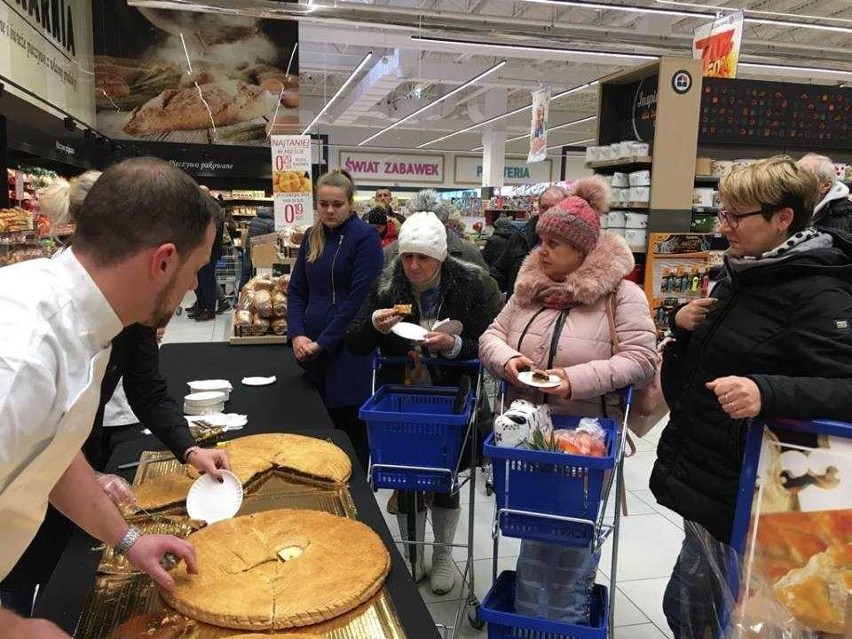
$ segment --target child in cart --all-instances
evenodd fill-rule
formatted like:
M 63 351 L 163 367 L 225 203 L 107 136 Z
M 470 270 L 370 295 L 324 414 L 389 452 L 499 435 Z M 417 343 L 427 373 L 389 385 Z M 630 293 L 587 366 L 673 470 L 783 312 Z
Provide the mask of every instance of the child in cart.
M 420 356 L 460 360 L 477 357 L 479 338 L 500 310 L 502 299 L 496 284 L 484 269 L 448 256 L 446 232 L 442 223 L 433 212 L 419 212 L 411 215 L 401 227 L 398 240 L 399 256 L 390 262 L 378 279 L 346 333 L 346 343 L 354 354 L 367 354 L 379 348 L 383 356 L 412 356 L 416 366 L 386 366 L 382 368 L 380 383 L 406 383 L 423 385 L 456 386 L 465 369 L 436 366 L 420 366 Z M 431 502 L 433 527 L 436 544 L 453 544 L 459 513 L 459 493 L 426 495 L 419 492 L 416 497 L 416 542 L 424 542 L 427 502 Z M 452 559 L 450 547 L 436 545 L 432 556 L 431 587 L 436 594 L 446 594 L 452 590 L 457 572 Z M 414 343 L 390 331 L 402 321 L 422 326 L 426 332 L 424 340 Z M 412 500 L 399 498 L 398 515 L 401 537 L 408 541 L 407 512 Z M 461 329 L 454 334 L 432 329 L 437 321 L 446 318 L 462 320 Z M 419 555 L 414 568 L 414 576 L 417 581 L 426 575 L 422 546 L 418 546 Z
M 623 238 L 600 229 L 600 215 L 606 212 L 613 194 L 604 180 L 597 176 L 577 181 L 570 196 L 542 215 L 536 228 L 541 241 L 522 265 L 511 299 L 481 338 L 479 356 L 486 370 L 510 383 L 509 399 L 525 398 L 538 404 L 548 403 L 553 414 L 621 418 L 621 405 L 616 389 L 648 383 L 656 373 L 657 360 L 655 331 L 646 297 L 638 286 L 623 279 L 634 267 L 634 257 Z M 519 557 L 515 606 L 517 613 L 574 623 L 588 623 L 588 598 L 597 567 L 598 556 L 588 548 L 579 550 L 524 540 Z M 524 385 L 517 376 L 527 370 L 541 370 L 560 379 L 557 387 L 537 389 Z M 614 302 L 615 335 L 611 335 L 606 310 L 612 296 Z

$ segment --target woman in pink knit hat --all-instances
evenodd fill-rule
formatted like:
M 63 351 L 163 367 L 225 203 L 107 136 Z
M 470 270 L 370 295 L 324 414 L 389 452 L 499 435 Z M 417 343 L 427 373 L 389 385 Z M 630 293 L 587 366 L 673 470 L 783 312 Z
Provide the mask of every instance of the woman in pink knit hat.
M 621 405 L 614 391 L 632 384 L 643 385 L 655 376 L 657 361 L 655 331 L 645 293 L 634 283 L 622 279 L 634 269 L 634 258 L 623 237 L 600 230 L 600 215 L 608 210 L 612 190 L 602 178 L 595 176 L 577 181 L 568 197 L 542 215 L 536 228 L 542 243 L 524 260 L 509 302 L 480 339 L 480 359 L 489 372 L 510 382 L 509 400 L 524 398 L 539 404 L 547 400 L 554 414 L 621 417 Z M 587 623 L 587 598 L 599 558 L 586 549 L 578 551 L 524 540 L 518 564 L 517 612 L 572 623 Z M 535 390 L 518 381 L 519 372 L 538 368 L 561 378 L 558 388 Z M 571 585 L 544 593 L 542 582 L 544 573 L 550 569 L 561 573 L 547 581 Z M 614 308 L 615 336 L 619 345 L 616 350 L 606 307 Z

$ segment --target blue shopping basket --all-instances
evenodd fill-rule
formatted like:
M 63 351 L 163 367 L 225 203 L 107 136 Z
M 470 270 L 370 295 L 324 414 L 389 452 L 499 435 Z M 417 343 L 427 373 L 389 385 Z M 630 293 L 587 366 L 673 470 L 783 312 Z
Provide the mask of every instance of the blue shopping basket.
M 595 585 L 592 594 L 589 625 L 580 625 L 515 614 L 514 604 L 515 598 L 516 575 L 515 571 L 503 571 L 483 600 L 480 610 L 481 618 L 488 623 L 488 639 L 605 639 L 608 631 L 608 614 L 607 589 L 601 585 Z
M 452 411 L 459 389 L 444 387 L 425 387 L 394 385 L 386 385 L 379 389 L 361 408 L 359 416 L 367 425 L 371 457 L 370 476 L 374 487 L 447 493 L 454 491 L 460 458 L 473 410 L 474 398 L 473 393 L 467 392 L 460 414 Z
M 564 453 L 502 447 L 494 444 L 494 434 L 489 435 L 484 444 L 484 454 L 492 460 L 498 517 L 495 523 L 504 536 L 574 546 L 589 546 L 595 540 L 596 526 L 603 496 L 607 471 L 612 471 L 616 463 L 618 444 L 618 425 L 614 419 L 597 418 L 605 433 L 607 454 L 602 457 L 577 456 Z M 581 418 L 555 415 L 553 419 L 554 428 L 576 428 Z

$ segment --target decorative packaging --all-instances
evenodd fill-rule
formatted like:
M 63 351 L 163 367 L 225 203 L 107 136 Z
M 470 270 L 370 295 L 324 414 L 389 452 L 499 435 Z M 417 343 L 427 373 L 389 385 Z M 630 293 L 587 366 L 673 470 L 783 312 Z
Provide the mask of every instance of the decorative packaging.
M 624 226 L 629 229 L 646 229 L 648 224 L 649 215 L 644 213 L 630 212 L 625 212 L 625 222 Z
M 626 224 L 626 212 L 618 210 L 613 210 L 608 213 L 608 224 L 610 229 L 617 228 L 625 228 Z
M 611 186 L 615 188 L 628 188 L 630 185 L 628 174 L 620 172 L 615 172 L 611 177 Z
M 721 161 L 712 161 L 712 175 L 716 177 L 724 177 L 730 174 L 733 169 L 734 163 L 730 161 L 725 160 Z
M 651 186 L 651 174 L 650 170 L 639 170 L 641 171 L 636 171 L 629 174 L 629 186 L 633 187 L 646 186 Z
M 711 188 L 694 188 L 692 202 L 694 207 L 707 208 L 711 208 L 714 206 L 715 190 Z
M 526 400 L 514 400 L 507 411 L 495 418 L 494 424 L 495 442 L 498 446 L 517 448 L 530 446 L 537 433 L 546 440 L 551 439 L 553 428 L 549 405 L 537 406 Z
M 650 187 L 638 186 L 640 187 L 631 187 L 629 190 L 629 202 L 646 203 L 650 201 Z
M 646 157 L 650 155 L 650 144 L 643 142 L 630 142 L 630 155 L 636 157 Z
M 604 230 L 609 228 L 609 214 L 607 213 L 603 213 L 605 214 L 600 215 L 600 223 L 601 229 L 605 229 Z
M 630 195 L 630 188 L 617 188 L 615 187 L 612 189 L 613 193 L 613 202 L 616 204 L 624 204 L 630 201 L 629 197 Z
M 629 247 L 635 250 L 645 250 L 647 246 L 647 229 L 626 228 L 628 229 L 624 229 L 624 237 Z

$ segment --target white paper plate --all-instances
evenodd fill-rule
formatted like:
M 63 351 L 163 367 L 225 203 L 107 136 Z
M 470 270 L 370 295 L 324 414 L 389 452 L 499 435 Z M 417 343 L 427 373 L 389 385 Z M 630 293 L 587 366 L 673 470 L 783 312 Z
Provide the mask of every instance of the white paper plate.
M 238 511 L 243 501 L 243 490 L 239 479 L 232 473 L 228 471 L 222 471 L 224 482 L 220 483 L 210 475 L 203 475 L 196 480 L 189 489 L 186 502 L 187 512 L 190 518 L 204 521 L 209 524 L 233 517 Z
M 518 380 L 526 385 L 539 388 L 554 388 L 560 385 L 561 379 L 553 374 L 549 376 L 549 382 L 540 382 L 533 379 L 533 371 L 525 371 L 518 374 Z
M 404 339 L 415 342 L 423 341 L 428 333 L 428 331 L 420 325 L 408 322 L 400 322 L 392 327 L 391 331 Z
M 435 323 L 431 329 L 435 332 L 441 332 L 453 335 L 460 335 L 462 334 L 464 327 L 461 321 L 449 319 L 445 319 Z
M 219 391 L 227 393 L 233 389 L 232 385 L 228 380 L 218 379 L 209 379 L 207 380 L 197 380 L 188 382 L 188 385 L 193 392 Z
M 274 384 L 276 380 L 276 376 L 272 376 L 270 377 L 246 377 L 242 379 L 242 384 L 249 386 L 262 386 Z

